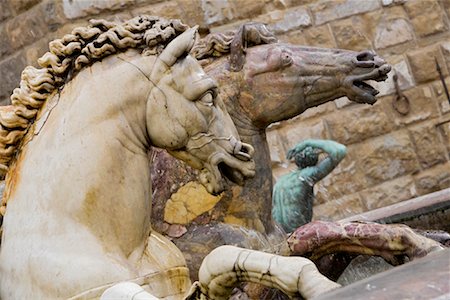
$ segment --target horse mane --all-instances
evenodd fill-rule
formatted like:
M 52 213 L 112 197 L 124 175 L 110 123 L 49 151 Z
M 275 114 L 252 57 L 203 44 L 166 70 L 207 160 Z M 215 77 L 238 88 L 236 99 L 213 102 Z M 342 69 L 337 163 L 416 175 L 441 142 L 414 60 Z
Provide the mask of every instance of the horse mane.
M 158 54 L 174 38 L 189 28 L 179 20 L 169 20 L 153 16 L 138 16 L 121 24 L 100 20 L 91 20 L 89 26 L 74 28 L 71 33 L 49 43 L 49 50 L 38 61 L 39 68 L 28 66 L 22 71 L 20 87 L 15 89 L 11 97 L 11 105 L 0 107 L 0 179 L 4 178 L 13 159 L 17 154 L 26 133 L 35 120 L 38 112 L 48 98 L 72 78 L 80 70 L 109 55 L 132 48 L 143 49 L 146 54 Z
M 248 47 L 264 44 L 274 43 L 278 41 L 273 33 L 268 30 L 265 24 L 254 22 L 241 25 L 238 30 L 233 31 L 219 32 L 210 34 L 196 43 L 191 52 L 196 59 L 200 60 L 212 58 L 213 59 L 229 54 L 233 51 L 233 40 L 236 47 L 240 47 L 244 49 Z

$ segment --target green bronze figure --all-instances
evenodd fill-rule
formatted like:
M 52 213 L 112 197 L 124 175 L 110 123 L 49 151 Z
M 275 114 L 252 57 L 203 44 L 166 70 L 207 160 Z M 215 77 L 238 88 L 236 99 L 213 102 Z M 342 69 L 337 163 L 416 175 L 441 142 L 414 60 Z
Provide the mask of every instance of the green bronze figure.
M 346 155 L 346 146 L 330 140 L 319 140 L 309 139 L 298 144 L 287 152 L 287 159 L 294 159 L 298 169 L 281 177 L 274 186 L 273 195 L 272 215 L 275 221 L 279 223 L 286 232 L 289 233 L 312 220 L 312 212 L 314 197 L 314 184 L 318 182 L 332 171 Z M 326 153 L 327 157 L 323 159 L 319 162 L 319 153 Z

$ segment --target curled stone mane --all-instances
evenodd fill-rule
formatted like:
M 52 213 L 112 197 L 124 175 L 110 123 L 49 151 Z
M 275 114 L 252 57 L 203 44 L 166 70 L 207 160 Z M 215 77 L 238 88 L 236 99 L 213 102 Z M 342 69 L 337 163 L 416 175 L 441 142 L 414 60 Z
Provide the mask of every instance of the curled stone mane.
M 49 52 L 45 53 L 38 61 L 40 68 L 29 66 L 24 69 L 21 76 L 20 87 L 15 89 L 11 97 L 11 105 L 0 107 L 0 179 L 4 178 L 12 161 L 17 154 L 26 133 L 35 120 L 38 112 L 46 100 L 74 76 L 80 70 L 109 55 L 132 48 L 142 49 L 144 54 L 159 54 L 166 45 L 177 36 L 189 28 L 179 20 L 172 20 L 151 16 L 139 16 L 121 24 L 114 23 L 103 20 L 91 20 L 89 26 L 76 28 L 71 33 L 49 43 Z M 4 199 L 0 211 L 3 215 L 5 211 Z
M 273 43 L 277 42 L 275 35 L 266 28 L 265 24 L 252 22 L 253 23 L 247 23 L 243 25 L 236 31 L 231 31 L 215 33 L 210 34 L 198 42 L 196 44 L 192 50 L 193 56 L 199 60 L 223 56 L 229 54 L 232 50 L 233 44 L 232 46 L 233 41 L 240 46 L 244 48 L 257 45 Z

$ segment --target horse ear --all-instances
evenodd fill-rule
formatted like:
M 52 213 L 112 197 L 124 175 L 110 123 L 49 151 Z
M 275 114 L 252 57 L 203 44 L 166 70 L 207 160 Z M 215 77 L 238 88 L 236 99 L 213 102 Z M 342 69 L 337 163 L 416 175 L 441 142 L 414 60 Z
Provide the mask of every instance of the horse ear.
M 164 62 L 169 68 L 175 63 L 177 59 L 185 54 L 189 53 L 193 46 L 194 45 L 198 27 L 198 25 L 187 30 L 183 33 L 170 42 L 159 56 L 158 58 Z
M 150 78 L 155 82 L 159 81 L 159 80 L 164 72 L 174 65 L 178 58 L 190 52 L 195 42 L 198 26 L 198 25 L 187 30 L 170 42 L 158 57 L 153 68 Z

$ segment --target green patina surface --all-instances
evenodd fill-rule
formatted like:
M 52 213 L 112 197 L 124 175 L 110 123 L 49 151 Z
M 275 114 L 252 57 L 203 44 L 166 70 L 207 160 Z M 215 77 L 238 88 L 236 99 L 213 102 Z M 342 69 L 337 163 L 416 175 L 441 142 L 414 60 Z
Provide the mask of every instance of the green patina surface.
M 272 214 L 273 218 L 281 225 L 286 232 L 292 232 L 297 228 L 311 221 L 314 196 L 313 186 L 332 171 L 346 155 L 346 146 L 330 140 L 317 140 L 309 139 L 298 144 L 287 152 L 287 159 L 293 159 L 298 167 L 298 169 L 281 177 L 274 186 L 272 202 L 273 200 Z M 327 156 L 323 159 L 319 161 L 319 154 L 324 152 Z

